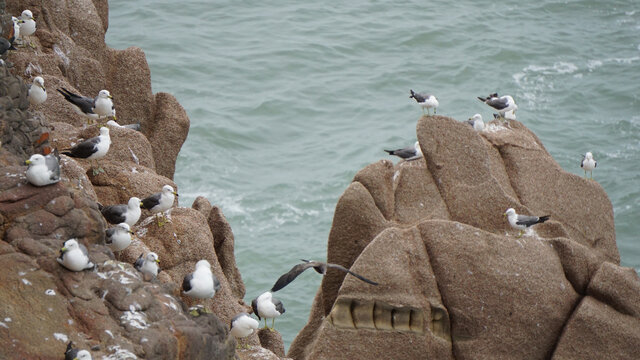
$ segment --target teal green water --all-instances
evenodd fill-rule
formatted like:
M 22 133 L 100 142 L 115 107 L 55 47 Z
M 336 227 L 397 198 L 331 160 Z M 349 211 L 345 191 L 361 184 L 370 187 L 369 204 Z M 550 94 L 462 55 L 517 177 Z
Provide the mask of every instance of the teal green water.
M 488 119 L 492 112 L 474 97 L 496 91 L 513 95 L 519 105 L 518 118 L 536 133 L 556 160 L 567 171 L 582 175 L 579 165 L 583 152 L 592 151 L 599 164 L 593 176 L 605 189 L 614 206 L 617 240 L 623 264 L 640 270 L 640 85 L 640 12 L 637 1 L 536 1 L 526 5 L 474 0 L 391 2 L 361 0 L 305 4 L 299 1 L 111 0 L 107 44 L 118 49 L 134 45 L 144 49 L 150 65 L 154 92 L 165 91 L 175 94 L 191 118 L 191 131 L 178 159 L 175 180 L 179 186 L 181 206 L 188 206 L 200 194 L 222 208 L 236 235 L 236 258 L 247 289 L 247 301 L 266 290 L 300 258 L 326 259 L 326 244 L 335 205 L 357 170 L 386 156 L 382 148 L 410 146 L 415 140 L 415 125 L 422 111 L 407 97 L 410 88 L 432 92 L 440 99 L 439 113 L 463 120 L 478 112 Z M 305 322 L 321 277 L 310 271 L 277 294 L 288 311 L 275 322 L 288 346 Z

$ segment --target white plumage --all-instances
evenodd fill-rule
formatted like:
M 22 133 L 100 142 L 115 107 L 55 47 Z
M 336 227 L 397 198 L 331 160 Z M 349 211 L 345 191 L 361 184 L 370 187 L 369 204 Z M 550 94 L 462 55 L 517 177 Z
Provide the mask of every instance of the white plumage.
M 195 266 L 195 271 L 185 276 L 183 280 L 183 290 L 185 294 L 191 297 L 202 299 L 212 298 L 220 288 L 220 283 L 212 272 L 210 263 L 206 260 L 199 260 Z
M 94 264 L 90 261 L 88 251 L 84 245 L 78 243 L 76 239 L 69 239 L 64 244 L 60 251 L 60 254 L 56 261 L 69 270 L 78 272 L 87 269 L 93 268 Z
M 36 23 L 30 10 L 24 10 L 22 13 L 20 18 L 23 22 L 20 23 L 20 34 L 21 38 L 32 35 L 36 30 Z
M 130 230 L 130 226 L 124 222 L 106 230 L 106 243 L 109 248 L 113 251 L 119 251 L 123 250 L 129 246 L 132 241 L 132 236 L 133 232 Z
M 44 186 L 56 183 L 60 181 L 60 169 L 58 159 L 55 155 L 51 154 L 46 157 L 39 154 L 33 154 L 25 163 L 29 165 L 26 174 L 27 179 L 33 186 Z
M 253 318 L 247 313 L 242 312 L 233 317 L 231 321 L 230 330 L 231 335 L 237 338 L 244 338 L 252 334 L 259 327 L 259 322 Z
M 28 97 L 31 105 L 39 105 L 47 100 L 47 95 L 46 90 L 44 86 L 44 79 L 39 76 L 34 78 L 32 83 L 29 88 L 28 93 Z
M 134 267 L 143 274 L 144 279 L 148 281 L 156 278 L 160 270 L 159 267 L 159 260 L 157 254 L 153 252 L 149 252 L 145 258 L 143 258 L 143 254 L 141 254 L 134 264 Z

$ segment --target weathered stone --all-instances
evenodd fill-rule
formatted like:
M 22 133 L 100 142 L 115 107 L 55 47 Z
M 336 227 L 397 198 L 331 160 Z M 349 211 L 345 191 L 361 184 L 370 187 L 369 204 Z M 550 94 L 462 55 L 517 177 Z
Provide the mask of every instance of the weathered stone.
M 234 250 L 234 238 L 232 230 L 224 215 L 219 207 L 215 206 L 210 211 L 207 221 L 213 236 L 215 252 L 221 267 L 230 286 L 234 296 L 241 299 L 245 294 L 245 287 L 235 261 Z
M 275 354 L 280 357 L 284 357 L 284 345 L 281 334 L 279 332 L 269 329 L 265 329 L 263 328 L 258 330 L 258 336 L 262 347 L 269 350 Z

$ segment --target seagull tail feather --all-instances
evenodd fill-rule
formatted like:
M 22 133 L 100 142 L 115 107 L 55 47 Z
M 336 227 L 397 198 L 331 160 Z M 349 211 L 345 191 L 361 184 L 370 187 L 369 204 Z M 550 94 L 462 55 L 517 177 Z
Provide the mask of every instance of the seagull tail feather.
M 390 155 L 395 155 L 395 150 L 383 150 L 386 152 Z
M 487 98 L 479 97 L 477 97 L 480 101 L 485 102 L 486 102 Z

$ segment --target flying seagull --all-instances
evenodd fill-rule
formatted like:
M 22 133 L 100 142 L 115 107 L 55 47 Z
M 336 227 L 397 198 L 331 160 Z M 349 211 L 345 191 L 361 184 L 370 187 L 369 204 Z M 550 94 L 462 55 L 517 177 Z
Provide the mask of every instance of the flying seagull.
M 57 150 L 54 150 L 54 152 L 46 156 L 38 154 L 34 154 L 24 163 L 28 165 L 26 175 L 28 182 L 35 186 L 44 186 L 56 183 L 60 181 L 60 171 L 59 160 Z
M 417 93 L 410 89 L 410 95 L 409 97 L 414 99 L 422 108 L 424 115 L 424 109 L 427 108 L 427 114 L 430 114 L 430 109 L 433 108 L 434 110 L 434 115 L 436 112 L 436 108 L 440 105 L 437 99 L 434 95 L 430 94 L 421 93 Z
M 153 252 L 149 252 L 144 259 L 142 253 L 135 262 L 134 267 L 143 274 L 144 280 L 149 281 L 155 279 L 160 271 L 159 265 L 159 260 L 157 254 Z
M 56 261 L 69 270 L 77 272 L 93 268 L 95 265 L 90 260 L 88 251 L 86 247 L 75 239 L 69 239 L 64 243 L 59 256 Z
M 291 270 L 280 277 L 272 287 L 271 292 L 275 292 L 283 288 L 293 281 L 296 277 L 306 270 L 312 268 L 317 272 L 325 276 L 328 267 L 340 270 L 349 274 L 363 281 L 372 285 L 378 285 L 378 283 L 368 279 L 347 269 L 341 265 L 322 262 L 301 259 L 304 263 L 295 265 Z
M 146 209 L 155 214 L 158 226 L 163 226 L 166 221 L 166 216 L 164 216 L 164 212 L 170 209 L 173 205 L 175 196 L 179 196 L 172 186 L 168 185 L 164 185 L 160 193 L 156 193 L 142 200 L 142 208 Z M 159 213 L 162 220 L 157 217 Z
M 126 223 L 122 222 L 110 228 L 105 231 L 105 242 L 108 247 L 113 251 L 120 251 L 125 249 L 131 244 L 132 240 L 133 231 L 130 230 L 130 226 Z
M 216 276 L 212 274 L 210 263 L 206 260 L 199 260 L 195 265 L 195 271 L 184 276 L 182 287 L 184 294 L 194 298 L 203 299 L 211 298 L 215 296 L 216 292 L 220 290 L 221 286 L 219 281 Z
M 285 312 L 285 309 L 281 301 L 272 297 L 272 292 L 266 292 L 255 298 L 252 302 L 252 308 L 254 313 L 260 321 L 263 317 L 265 321 L 265 330 L 267 327 L 267 318 L 272 318 L 272 325 L 271 329 L 273 330 L 275 322 L 275 318 L 279 316 Z
M 467 120 L 467 124 L 468 124 L 476 131 L 481 131 L 483 130 L 485 125 L 481 115 L 477 113 Z
M 520 234 L 516 237 L 519 238 L 524 234 L 524 230 L 536 224 L 546 222 L 550 217 L 550 215 L 541 216 L 541 217 L 536 216 L 518 215 L 513 208 L 509 208 L 503 215 L 507 217 L 510 225 L 514 228 L 520 230 Z
M 423 157 L 420 146 L 417 140 L 414 145 L 415 146 L 410 146 L 405 148 L 393 150 L 383 150 L 390 155 L 395 155 L 406 161 L 409 161 L 421 158 Z
M 252 334 L 259 327 L 259 322 L 253 318 L 246 312 L 241 312 L 233 317 L 230 322 L 230 334 L 236 338 L 244 338 Z
M 581 162 L 581 169 L 582 167 L 585 173 L 585 179 L 587 171 L 591 172 L 590 173 L 590 178 L 593 179 L 592 172 L 597 166 L 597 162 L 593 157 L 592 153 L 591 152 L 587 152 L 583 157 L 582 161 Z
M 92 360 L 92 357 L 89 351 L 86 350 L 76 349 L 73 348 L 73 343 L 70 341 L 67 345 L 67 347 L 65 353 L 65 360 Z
M 65 88 L 57 89 L 57 90 L 73 107 L 76 112 L 77 113 L 86 117 L 90 120 L 111 117 L 115 118 L 115 109 L 111 98 L 113 98 L 108 90 L 101 90 L 95 98 L 91 98 L 75 94 Z
M 510 95 L 506 95 L 498 97 L 496 92 L 488 97 L 476 97 L 481 101 L 498 111 L 500 117 L 505 118 L 505 113 L 517 110 L 518 107 L 513 99 Z
M 131 197 L 126 205 L 122 204 L 106 206 L 98 206 L 101 212 L 107 221 L 112 224 L 127 223 L 131 227 L 139 220 L 141 213 L 141 207 L 142 205 L 139 198 L 135 197 Z
M 64 151 L 61 153 L 75 158 L 81 158 L 91 160 L 97 160 L 105 156 L 110 148 L 111 142 L 108 127 L 101 127 L 99 136 L 91 138 L 77 144 L 71 148 Z M 100 167 L 92 171 L 94 175 L 105 171 Z
M 38 76 L 33 79 L 33 82 L 30 86 L 29 84 L 28 97 L 31 105 L 39 105 L 47 100 L 47 95 L 46 90 L 44 86 L 44 78 Z

